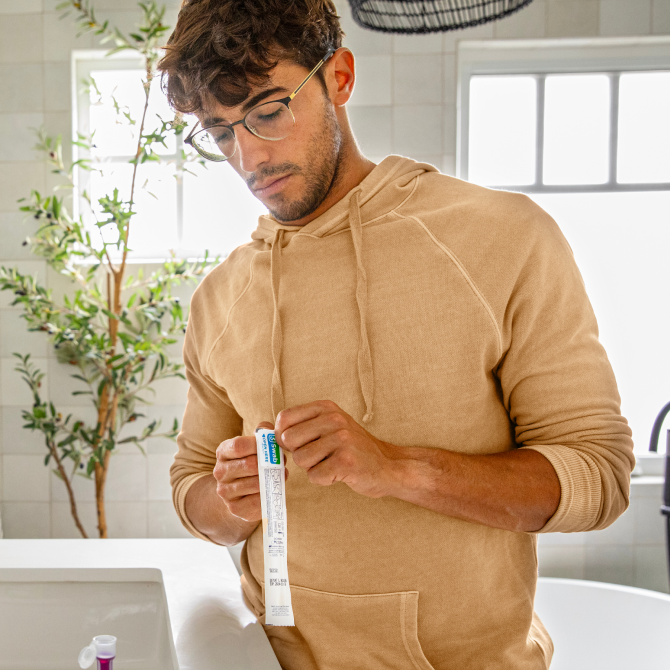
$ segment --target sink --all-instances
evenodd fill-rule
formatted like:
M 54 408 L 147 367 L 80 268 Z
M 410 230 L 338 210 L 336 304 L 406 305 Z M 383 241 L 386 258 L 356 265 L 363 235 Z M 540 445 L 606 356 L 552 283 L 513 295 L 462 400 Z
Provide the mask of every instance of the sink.
M 77 660 L 80 649 L 89 644 L 94 636 L 104 634 L 117 636 L 117 655 L 114 665 L 115 670 L 178 670 L 161 569 L 150 568 L 0 568 L 0 670 L 71 670 L 78 667 Z

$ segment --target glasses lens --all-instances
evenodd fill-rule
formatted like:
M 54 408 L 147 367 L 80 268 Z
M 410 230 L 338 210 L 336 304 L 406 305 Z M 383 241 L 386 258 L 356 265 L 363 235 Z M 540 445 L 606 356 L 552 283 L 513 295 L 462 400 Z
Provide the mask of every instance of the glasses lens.
M 234 134 L 229 128 L 222 126 L 214 126 L 200 131 L 193 136 L 192 141 L 193 145 L 202 155 L 210 160 L 217 161 L 222 161 L 231 157 L 235 153 L 236 142 Z
M 283 139 L 289 135 L 293 129 L 294 123 L 294 118 L 292 113 L 288 106 L 279 102 L 270 102 L 258 106 L 252 109 L 245 118 L 247 127 L 256 135 L 262 139 L 275 140 Z

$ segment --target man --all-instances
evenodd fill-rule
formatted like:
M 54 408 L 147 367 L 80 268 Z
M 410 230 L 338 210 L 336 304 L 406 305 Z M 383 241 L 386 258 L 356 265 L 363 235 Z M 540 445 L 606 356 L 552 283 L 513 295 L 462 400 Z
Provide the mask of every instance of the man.
M 552 657 L 552 641 L 532 610 L 537 576 L 536 532 L 581 532 L 608 526 L 626 509 L 633 462 L 631 432 L 622 415 L 615 379 L 597 335 L 597 324 L 570 249 L 555 222 L 526 196 L 483 188 L 439 173 L 433 166 L 393 155 L 375 166 L 357 148 L 345 111 L 355 82 L 354 56 L 345 48 L 332 0 L 192 0 L 184 3 L 161 67 L 170 104 L 200 120 L 187 139 L 207 159 L 228 162 L 267 208 L 249 242 L 235 249 L 195 290 L 183 349 L 190 392 L 171 476 L 177 514 L 191 534 L 224 546 L 247 540 L 241 556 L 245 601 L 264 624 L 263 551 L 255 427 L 273 428 L 287 456 L 288 565 L 296 627 L 264 628 L 282 666 L 288 670 L 393 669 L 404 670 L 546 669 Z

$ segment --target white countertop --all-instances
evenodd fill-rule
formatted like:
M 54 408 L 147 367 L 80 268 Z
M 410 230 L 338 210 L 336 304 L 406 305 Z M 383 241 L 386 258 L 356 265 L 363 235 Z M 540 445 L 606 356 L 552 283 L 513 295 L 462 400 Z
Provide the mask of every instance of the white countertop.
M 167 599 L 170 623 L 180 670 L 281 670 L 263 629 L 243 602 L 239 576 L 226 548 L 195 539 L 113 539 L 109 540 L 81 539 L 36 539 L 32 540 L 0 540 L 0 568 L 156 568 L 161 571 Z

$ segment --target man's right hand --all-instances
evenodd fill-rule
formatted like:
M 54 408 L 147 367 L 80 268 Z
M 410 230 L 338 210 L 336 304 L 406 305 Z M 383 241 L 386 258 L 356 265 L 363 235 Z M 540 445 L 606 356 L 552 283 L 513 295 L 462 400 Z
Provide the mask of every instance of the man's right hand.
M 223 441 L 216 450 L 217 463 L 212 473 L 217 482 L 216 493 L 222 499 L 231 515 L 248 522 L 259 522 L 262 516 L 256 440 L 254 436 L 239 436 Z M 258 427 L 274 430 L 274 426 L 268 422 L 261 422 Z M 286 470 L 286 479 L 289 471 Z
M 262 519 L 256 448 L 256 437 L 252 436 L 240 436 L 223 441 L 217 448 L 216 455 L 217 461 L 213 471 L 213 475 L 199 478 L 189 488 L 185 502 L 185 511 L 186 515 L 195 528 L 215 543 L 226 546 L 231 546 L 247 539 Z M 274 429 L 272 423 L 262 422 L 258 427 Z

